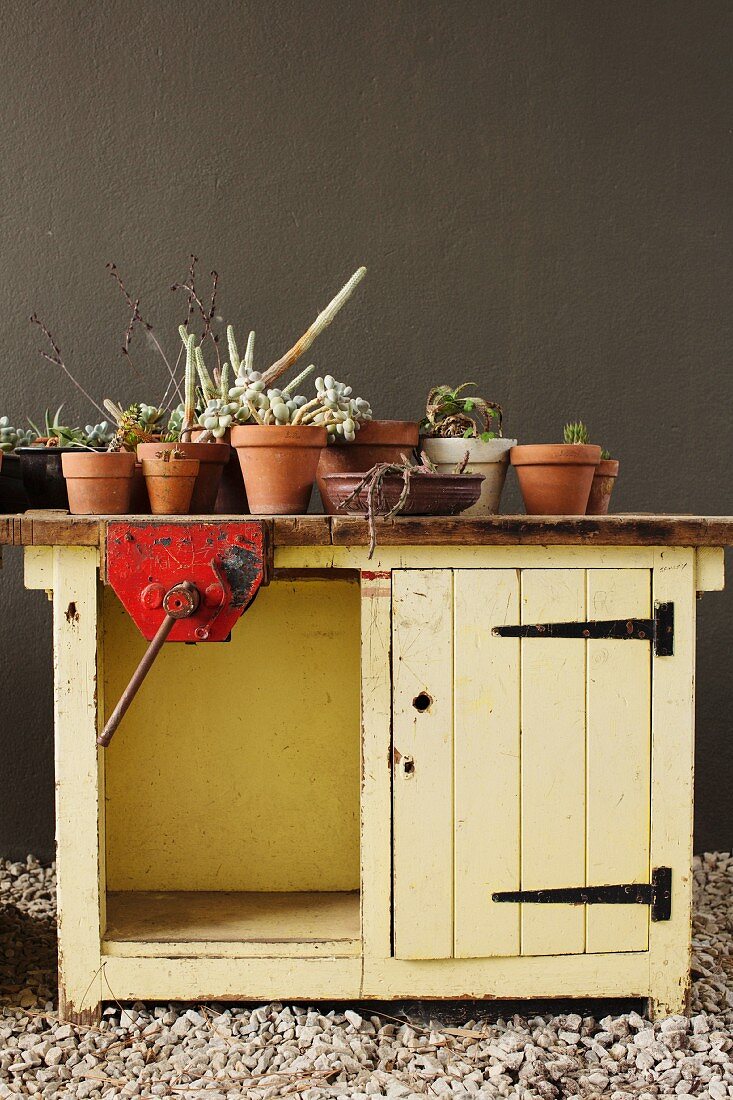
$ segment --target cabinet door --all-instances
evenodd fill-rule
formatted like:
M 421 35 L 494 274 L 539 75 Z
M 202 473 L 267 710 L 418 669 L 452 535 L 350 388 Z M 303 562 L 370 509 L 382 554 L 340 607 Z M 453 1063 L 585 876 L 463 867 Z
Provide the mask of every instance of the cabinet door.
M 398 958 L 458 958 L 644 950 L 648 947 L 649 909 L 640 905 L 551 905 L 492 901 L 493 892 L 649 881 L 651 652 L 645 641 L 495 637 L 493 626 L 650 616 L 649 569 L 398 570 L 393 577 L 393 860 L 394 952 Z

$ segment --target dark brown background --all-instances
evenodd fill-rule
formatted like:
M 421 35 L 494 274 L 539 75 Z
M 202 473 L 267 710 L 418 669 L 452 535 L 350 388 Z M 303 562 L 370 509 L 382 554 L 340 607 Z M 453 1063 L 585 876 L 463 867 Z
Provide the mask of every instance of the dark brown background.
M 356 298 L 313 349 L 319 366 L 353 382 L 382 416 L 416 417 L 430 383 L 474 379 L 506 408 L 508 432 L 526 442 L 556 440 L 565 419 L 581 417 L 622 462 L 616 509 L 731 513 L 730 248 L 730 4 L 681 0 L 506 0 L 221 3 L 4 0 L 0 218 L 0 410 L 19 421 L 65 399 L 70 417 L 94 418 L 34 351 L 38 342 L 26 319 L 34 308 L 49 322 L 69 361 L 97 396 L 155 398 L 159 381 L 138 385 L 118 355 L 126 314 L 103 264 L 116 259 L 171 349 L 180 312 L 166 287 L 184 274 L 190 250 L 222 274 L 221 307 L 242 336 L 250 324 L 257 329 L 261 364 L 278 356 L 362 261 L 370 271 Z M 2 630 L 0 852 L 51 856 L 53 830 L 50 617 L 42 594 L 22 591 L 19 554 L 13 552 L 0 579 Z M 697 848 L 730 847 L 732 586 L 727 594 L 709 594 L 700 605 Z M 505 506 L 517 506 L 513 484 Z

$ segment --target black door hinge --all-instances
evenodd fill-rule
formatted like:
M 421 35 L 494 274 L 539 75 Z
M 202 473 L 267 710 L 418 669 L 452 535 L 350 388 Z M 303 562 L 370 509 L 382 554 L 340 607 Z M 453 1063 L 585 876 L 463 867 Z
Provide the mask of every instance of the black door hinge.
M 492 893 L 492 901 L 499 902 L 542 904 L 640 904 L 651 906 L 651 919 L 656 922 L 671 920 L 671 894 L 672 872 L 670 867 L 658 867 L 653 870 L 650 884 L 638 883 L 568 888 L 553 888 L 538 890 L 523 890 Z
M 662 603 L 656 602 L 653 618 L 638 618 L 603 620 L 594 620 L 583 622 L 565 622 L 524 625 L 499 626 L 492 629 L 492 634 L 503 637 L 542 638 L 634 640 L 651 641 L 656 656 L 672 656 L 674 651 L 674 604 L 670 602 Z

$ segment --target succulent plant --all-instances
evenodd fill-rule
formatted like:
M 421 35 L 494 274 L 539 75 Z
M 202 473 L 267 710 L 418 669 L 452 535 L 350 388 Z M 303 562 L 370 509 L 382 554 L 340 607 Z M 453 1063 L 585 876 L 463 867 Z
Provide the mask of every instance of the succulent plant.
M 602 448 L 601 453 L 601 460 L 610 460 L 612 456 L 610 452 L 606 448 Z
M 160 432 L 164 411 L 154 406 L 133 403 L 126 410 L 109 399 L 104 399 L 104 406 L 114 419 L 116 427 L 106 449 L 113 451 L 134 451 L 139 443 L 153 441 Z
M 11 425 L 8 416 L 2 416 L 0 419 L 0 450 L 4 453 L 9 453 L 13 451 L 18 447 L 31 445 L 37 439 L 37 433 L 32 429 L 17 428 Z
M 565 444 L 588 444 L 589 440 L 589 436 L 588 431 L 584 423 L 579 421 L 574 423 L 570 422 L 565 425 L 563 433 L 563 440 Z
M 62 424 L 60 418 L 63 407 L 63 403 L 51 418 L 50 410 L 45 409 L 43 428 L 39 428 L 29 417 L 29 424 L 35 436 L 34 442 L 47 446 L 68 447 L 83 447 L 87 445 L 84 430 L 80 427 L 72 427 Z
M 420 425 L 420 433 L 425 436 L 455 438 L 477 438 L 485 442 L 502 434 L 502 410 L 501 406 L 482 397 L 462 394 L 467 388 L 477 386 L 472 382 L 466 382 L 454 388 L 446 385 L 434 386 L 428 394 L 425 415 Z M 492 427 L 492 422 L 496 422 L 496 431 Z
M 162 432 L 161 437 L 161 441 L 168 442 L 175 442 L 180 440 L 183 423 L 184 413 L 184 405 L 182 402 L 170 411 L 168 422 L 166 427 Z
M 85 425 L 83 429 L 84 444 L 89 447 L 96 448 L 104 448 L 108 447 L 115 435 L 115 427 L 105 420 L 98 423 Z
M 313 423 L 326 425 L 329 443 L 354 442 L 361 423 L 372 419 L 372 411 L 369 402 L 362 398 L 352 397 L 352 387 L 337 381 L 329 374 L 322 378 L 316 378 L 315 383 L 318 398 L 321 403 L 321 407 L 313 418 Z

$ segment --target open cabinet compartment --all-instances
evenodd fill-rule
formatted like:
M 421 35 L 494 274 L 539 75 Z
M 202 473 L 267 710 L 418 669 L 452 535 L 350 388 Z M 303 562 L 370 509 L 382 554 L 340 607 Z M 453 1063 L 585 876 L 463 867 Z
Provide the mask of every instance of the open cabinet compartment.
M 228 642 L 191 645 L 170 642 L 163 649 L 103 758 L 104 784 L 103 953 L 126 956 L 348 956 L 360 953 L 359 841 L 360 743 L 359 587 L 357 574 L 344 570 L 329 580 L 312 573 L 276 577 L 236 625 Z M 109 586 L 102 593 L 101 638 L 103 709 L 106 718 L 115 705 L 147 645 Z

